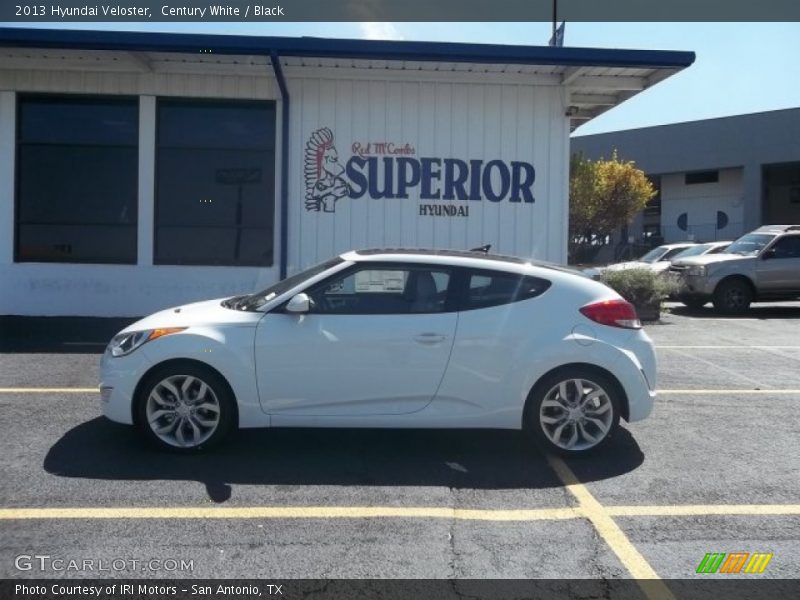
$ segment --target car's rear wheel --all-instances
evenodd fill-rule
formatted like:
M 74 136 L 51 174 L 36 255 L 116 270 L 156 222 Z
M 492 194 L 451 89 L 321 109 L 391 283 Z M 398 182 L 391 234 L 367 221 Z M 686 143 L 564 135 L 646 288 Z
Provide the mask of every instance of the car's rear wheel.
M 181 452 L 192 452 L 214 445 L 226 437 L 235 423 L 235 402 L 227 384 L 217 373 L 200 365 L 187 363 L 166 366 L 149 374 L 139 387 L 140 391 L 136 406 L 136 423 L 147 439 L 162 449 Z
M 543 450 L 567 456 L 580 456 L 596 450 L 607 443 L 619 426 L 622 393 L 618 384 L 605 374 L 590 368 L 577 368 L 558 371 L 541 380 L 531 393 L 528 417 L 532 422 L 527 423 L 534 439 Z
M 745 312 L 749 307 L 753 299 L 753 293 L 751 287 L 747 281 L 740 279 L 729 279 L 721 282 L 717 287 L 714 293 L 713 302 L 715 309 L 725 314 L 740 314 Z

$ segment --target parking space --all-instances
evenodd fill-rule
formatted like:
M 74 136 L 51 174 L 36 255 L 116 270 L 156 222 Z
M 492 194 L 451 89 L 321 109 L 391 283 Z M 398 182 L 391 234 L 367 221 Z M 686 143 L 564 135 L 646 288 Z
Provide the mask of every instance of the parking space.
M 627 427 L 596 457 L 564 462 L 533 451 L 520 434 L 506 432 L 301 430 L 243 431 L 233 443 L 205 456 L 171 456 L 148 449 L 129 429 L 98 418 L 97 353 L 0 353 L 0 562 L 0 577 L 43 575 L 15 571 L 13 558 L 24 551 L 79 557 L 127 556 L 193 559 L 192 573 L 133 573 L 137 576 L 250 577 L 614 578 L 636 576 L 682 579 L 696 578 L 695 570 L 707 552 L 772 553 L 764 573 L 729 575 L 723 577 L 792 578 L 800 566 L 800 458 L 796 437 L 800 426 L 800 303 L 757 308 L 747 318 L 720 318 L 708 309 L 689 312 L 675 305 L 659 323 L 646 327 L 658 347 L 660 396 L 651 419 Z

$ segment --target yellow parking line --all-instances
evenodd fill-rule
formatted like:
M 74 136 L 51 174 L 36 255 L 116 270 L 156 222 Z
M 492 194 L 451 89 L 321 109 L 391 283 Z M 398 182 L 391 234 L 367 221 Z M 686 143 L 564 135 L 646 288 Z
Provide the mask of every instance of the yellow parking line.
M 118 508 L 96 507 L 61 508 L 0 508 L 0 520 L 75 519 L 184 519 L 315 518 L 439 518 L 465 520 L 512 521 L 561 520 L 579 518 L 590 518 L 585 505 L 574 508 L 556 508 L 511 510 L 493 509 L 457 509 L 446 507 L 300 507 L 296 506 L 278 507 L 122 507 Z M 784 516 L 800 515 L 800 504 L 774 505 L 742 505 L 622 505 L 601 506 L 604 512 L 613 517 L 666 516 L 701 516 L 732 515 L 765 516 L 773 515 Z M 578 495 L 585 493 L 577 490 Z
M 579 503 L 579 508 L 590 521 L 600 535 L 614 552 L 625 567 L 635 579 L 639 580 L 639 585 L 646 596 L 652 600 L 674 600 L 674 596 L 646 560 L 630 541 L 600 502 L 595 499 L 586 486 L 580 482 L 569 467 L 560 458 L 549 456 L 548 461 L 566 488 L 576 499 Z
M 684 505 L 662 506 L 607 506 L 606 511 L 613 516 L 694 516 L 735 515 L 763 516 L 772 515 L 800 515 L 800 504 L 790 504 L 786 505 Z
M 73 519 L 248 519 L 261 518 L 265 519 L 368 518 L 432 518 L 487 521 L 527 521 L 573 519 L 583 515 L 575 508 L 558 508 L 518 510 L 462 509 L 443 507 L 329 507 L 311 506 L 307 507 L 291 506 L 287 507 L 141 507 L 113 508 L 95 507 L 73 508 L 0 508 L 0 520 Z
M 11 394 L 39 393 L 43 394 L 52 393 L 99 393 L 99 387 L 85 388 L 71 387 L 67 388 L 55 387 L 50 388 L 40 387 L 10 388 L 0 388 L 0 393 Z

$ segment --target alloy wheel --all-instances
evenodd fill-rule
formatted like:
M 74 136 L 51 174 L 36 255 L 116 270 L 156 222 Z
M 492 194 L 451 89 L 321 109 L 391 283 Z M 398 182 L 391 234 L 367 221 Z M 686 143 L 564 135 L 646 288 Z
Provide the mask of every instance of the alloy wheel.
M 146 416 L 149 427 L 158 438 L 171 446 L 182 448 L 193 448 L 207 441 L 214 433 L 219 425 L 221 412 L 220 403 L 212 388 L 198 377 L 189 375 L 172 375 L 158 382 L 152 389 L 146 403 Z
M 542 430 L 550 442 L 559 448 L 570 451 L 582 451 L 596 446 L 606 438 L 614 422 L 614 408 L 608 393 L 598 384 L 585 379 L 570 379 L 562 381 L 550 389 L 545 396 L 540 406 L 539 419 Z

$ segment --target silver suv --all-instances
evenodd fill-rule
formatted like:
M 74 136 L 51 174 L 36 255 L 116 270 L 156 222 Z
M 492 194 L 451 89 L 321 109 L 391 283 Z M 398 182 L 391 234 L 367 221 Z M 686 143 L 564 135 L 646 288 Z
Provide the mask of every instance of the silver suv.
M 669 272 L 678 277 L 678 297 L 687 307 L 698 308 L 712 300 L 716 310 L 728 314 L 737 314 L 746 311 L 753 300 L 761 302 L 791 300 L 800 298 L 800 225 L 767 225 L 759 228 L 733 242 L 724 253 L 691 257 L 674 261 Z

